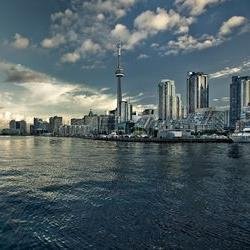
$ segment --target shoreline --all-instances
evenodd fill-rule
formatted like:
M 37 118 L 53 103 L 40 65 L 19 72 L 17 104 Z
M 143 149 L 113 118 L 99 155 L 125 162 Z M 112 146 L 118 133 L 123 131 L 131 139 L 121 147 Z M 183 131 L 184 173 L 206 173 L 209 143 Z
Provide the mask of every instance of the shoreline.
M 24 136 L 12 135 L 0 135 L 2 137 L 40 137 L 61 138 L 76 138 L 88 140 L 99 141 L 127 142 L 140 143 L 157 143 L 161 144 L 174 143 L 233 143 L 232 139 L 228 138 L 171 138 L 167 139 L 153 138 L 111 138 L 93 137 L 73 136 L 49 136 L 39 135 L 41 136 L 35 135 L 28 135 Z
M 103 141 L 111 141 L 126 142 L 130 142 L 149 143 L 158 143 L 162 144 L 167 143 L 233 143 L 233 141 L 229 138 L 225 139 L 211 138 L 204 138 L 206 139 L 200 138 L 189 138 L 191 139 L 185 138 L 177 138 L 169 139 L 149 138 L 102 138 L 96 137 L 98 138 L 86 138 L 84 139 L 89 139 Z

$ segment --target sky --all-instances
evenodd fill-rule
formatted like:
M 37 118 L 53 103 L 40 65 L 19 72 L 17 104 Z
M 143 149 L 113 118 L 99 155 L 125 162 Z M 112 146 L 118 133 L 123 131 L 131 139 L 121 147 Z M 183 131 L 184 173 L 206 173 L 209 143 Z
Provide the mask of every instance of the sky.
M 250 75 L 250 0 L 87 0 L 45 0 L 41 1 L 27 0 L 0 0 L 0 127 L 6 126 L 10 119 L 25 119 L 30 123 L 34 117 L 46 118 L 56 115 L 64 116 L 66 122 L 72 117 L 83 117 L 91 108 L 95 113 L 103 114 L 107 110 L 115 109 L 116 103 L 116 80 L 114 75 L 116 64 L 116 42 L 121 41 L 123 45 L 123 53 L 122 64 L 126 75 L 122 80 L 123 100 L 130 100 L 138 110 L 149 107 L 155 107 L 157 103 L 157 85 L 161 79 L 171 79 L 175 81 L 176 91 L 181 94 L 185 104 L 186 88 L 186 76 L 188 71 L 199 71 L 209 74 L 210 96 L 210 106 L 228 107 L 229 95 L 229 87 L 232 75 Z

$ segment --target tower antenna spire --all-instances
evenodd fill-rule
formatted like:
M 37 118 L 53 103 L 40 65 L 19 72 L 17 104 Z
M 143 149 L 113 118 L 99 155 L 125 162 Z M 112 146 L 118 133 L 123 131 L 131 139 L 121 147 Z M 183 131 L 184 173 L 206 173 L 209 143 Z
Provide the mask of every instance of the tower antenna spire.
M 121 40 L 117 45 L 117 53 L 118 57 L 117 66 L 119 69 L 121 66 L 121 61 L 122 49 L 122 45 Z

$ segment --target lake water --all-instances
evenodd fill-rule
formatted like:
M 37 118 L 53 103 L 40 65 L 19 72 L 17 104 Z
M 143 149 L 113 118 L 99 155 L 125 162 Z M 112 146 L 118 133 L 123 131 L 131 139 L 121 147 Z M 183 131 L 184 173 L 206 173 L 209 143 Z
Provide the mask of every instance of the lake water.
M 56 249 L 60 248 L 83 249 L 227 249 L 250 249 L 250 145 L 236 144 L 153 144 L 93 141 L 74 138 L 10 137 L 0 137 L 0 249 Z

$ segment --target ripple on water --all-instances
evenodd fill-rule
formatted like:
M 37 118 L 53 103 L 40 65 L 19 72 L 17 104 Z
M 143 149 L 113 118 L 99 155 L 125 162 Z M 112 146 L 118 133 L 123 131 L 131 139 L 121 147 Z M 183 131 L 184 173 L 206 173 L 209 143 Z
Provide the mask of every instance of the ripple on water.
M 164 249 L 168 248 L 187 249 L 224 249 L 250 249 L 250 243 L 250 172 L 250 149 L 247 145 L 209 144 L 155 144 L 100 142 L 71 138 L 7 137 L 0 139 L 0 249 L 53 249 L 60 248 L 83 249 L 87 248 L 100 249 Z

